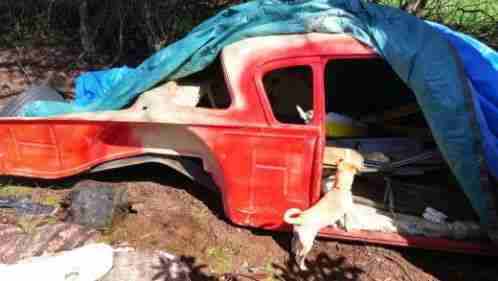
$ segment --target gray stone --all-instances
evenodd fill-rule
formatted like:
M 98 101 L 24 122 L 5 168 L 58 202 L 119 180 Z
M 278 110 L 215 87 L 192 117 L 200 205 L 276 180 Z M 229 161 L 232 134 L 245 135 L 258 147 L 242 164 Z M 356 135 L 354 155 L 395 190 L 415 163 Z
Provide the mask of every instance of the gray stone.
M 118 187 L 114 187 L 101 183 L 93 181 L 86 181 L 81 183 L 71 191 L 70 197 L 71 203 L 68 212 L 67 221 L 96 229 L 103 230 L 111 227 L 114 221 L 120 216 L 125 215 L 129 208 L 128 201 L 128 196 L 126 188 Z

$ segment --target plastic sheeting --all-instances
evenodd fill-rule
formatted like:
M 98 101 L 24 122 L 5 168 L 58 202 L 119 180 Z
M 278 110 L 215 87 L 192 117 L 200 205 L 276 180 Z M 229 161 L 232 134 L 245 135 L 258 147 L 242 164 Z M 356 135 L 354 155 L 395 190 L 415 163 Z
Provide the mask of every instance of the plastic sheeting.
M 472 129 L 470 121 L 473 114 L 468 110 L 466 97 L 471 96 L 458 56 L 445 38 L 428 24 L 400 10 L 356 0 L 296 0 L 290 1 L 260 0 L 228 8 L 195 28 L 183 39 L 163 49 L 114 84 L 105 93 L 99 93 L 91 103 L 84 105 L 47 102 L 36 102 L 24 108 L 24 116 L 47 116 L 78 112 L 120 109 L 140 93 L 162 81 L 180 78 L 203 69 L 215 59 L 224 46 L 247 37 L 281 34 L 314 32 L 333 33 L 347 33 L 377 50 L 414 92 L 427 120 L 440 149 L 483 222 L 487 223 L 488 216 L 486 202 L 480 184 L 478 153 L 476 145 L 477 137 Z
M 76 78 L 75 85 L 75 91 L 76 93 L 74 103 L 75 106 L 83 107 L 88 105 L 98 99 L 105 99 L 107 94 L 111 92 L 111 88 L 122 81 L 122 79 L 132 75 L 134 75 L 135 70 L 128 67 L 123 67 L 119 68 L 114 68 L 109 70 L 93 71 L 82 74 Z
M 472 97 L 478 123 L 480 128 L 481 138 L 485 158 L 488 166 L 494 177 L 498 178 L 498 76 L 498 53 L 484 44 L 469 36 L 452 30 L 442 25 L 436 23 L 428 22 L 430 24 L 444 35 L 457 50 L 463 62 L 465 71 L 473 87 Z

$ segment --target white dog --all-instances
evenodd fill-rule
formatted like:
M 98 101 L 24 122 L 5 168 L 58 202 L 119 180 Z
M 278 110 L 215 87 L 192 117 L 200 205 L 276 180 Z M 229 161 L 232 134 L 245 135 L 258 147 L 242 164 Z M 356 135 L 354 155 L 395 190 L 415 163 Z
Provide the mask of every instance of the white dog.
M 352 212 L 353 205 L 353 201 L 351 189 L 355 174 L 363 167 L 363 157 L 355 151 L 347 149 L 343 158 L 338 160 L 335 184 L 332 189 L 328 192 L 312 207 L 304 211 L 294 208 L 287 210 L 284 215 L 284 221 L 294 226 L 294 235 L 292 241 L 292 250 L 295 255 L 297 262 L 301 270 L 307 270 L 305 263 L 306 256 L 312 248 L 315 239 L 319 231 L 324 227 L 331 225 L 344 217 L 344 227 L 349 231 L 347 219 L 347 214 Z

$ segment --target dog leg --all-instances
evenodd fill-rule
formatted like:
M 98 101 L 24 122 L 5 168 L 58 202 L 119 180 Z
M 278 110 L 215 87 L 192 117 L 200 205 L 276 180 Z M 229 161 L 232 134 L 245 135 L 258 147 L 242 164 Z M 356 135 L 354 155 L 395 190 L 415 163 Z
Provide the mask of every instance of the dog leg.
M 299 234 L 299 232 L 295 231 L 294 230 L 293 235 L 291 242 L 291 250 L 295 260 L 300 270 L 307 270 L 305 263 L 306 254 L 305 253 L 305 247 L 301 240 L 301 238 Z
M 297 232 L 293 232 L 293 234 L 291 242 L 291 251 L 294 256 L 296 256 L 302 247 L 302 245 L 300 242 L 299 237 Z
M 294 230 L 293 245 L 293 250 L 296 262 L 301 270 L 305 271 L 308 270 L 306 263 L 306 258 L 308 254 L 312 249 L 314 241 L 318 233 L 319 229 L 316 227 L 295 227 Z
M 309 270 L 308 269 L 306 265 L 306 260 L 307 254 L 311 251 L 312 247 L 312 242 L 311 245 L 302 243 L 303 242 L 298 241 L 297 243 L 296 241 L 296 247 L 295 260 L 300 270 L 305 271 Z

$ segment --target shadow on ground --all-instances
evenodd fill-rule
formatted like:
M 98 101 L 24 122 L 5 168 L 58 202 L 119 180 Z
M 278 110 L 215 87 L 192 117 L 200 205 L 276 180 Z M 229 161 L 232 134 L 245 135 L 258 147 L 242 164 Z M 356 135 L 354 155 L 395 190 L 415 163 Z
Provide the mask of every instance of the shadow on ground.
M 406 260 L 414 266 L 430 274 L 439 280 L 447 280 L 458 281 L 462 280 L 477 281 L 494 281 L 498 280 L 498 266 L 497 257 L 482 256 L 470 255 L 432 251 L 416 249 L 399 249 L 399 251 Z
M 291 260 L 287 261 L 284 265 L 279 265 L 275 264 L 273 265 L 277 272 L 275 277 L 282 280 L 294 281 L 323 280 L 359 280 L 360 275 L 366 273 L 361 268 L 348 265 L 345 257 L 333 258 L 322 252 L 313 259 L 308 259 L 307 265 L 308 267 L 308 271 L 301 271 L 295 262 Z

